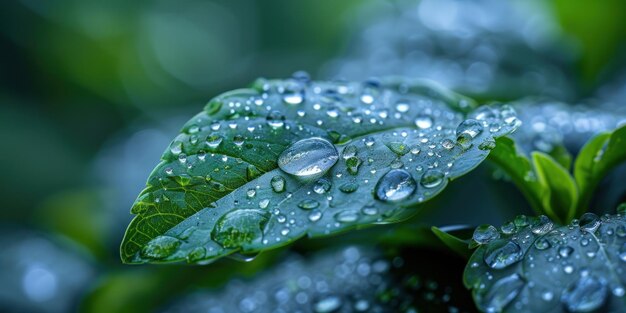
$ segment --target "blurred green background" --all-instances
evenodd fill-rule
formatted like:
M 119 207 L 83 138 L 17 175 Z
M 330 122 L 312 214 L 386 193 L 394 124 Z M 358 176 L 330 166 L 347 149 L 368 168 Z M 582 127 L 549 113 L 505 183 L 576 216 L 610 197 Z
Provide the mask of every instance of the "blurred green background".
M 0 311 L 9 312 L 134 312 L 158 310 L 180 294 L 201 286 L 219 285 L 234 275 L 249 275 L 269 265 L 285 251 L 268 252 L 249 264 L 226 260 L 209 267 L 147 266 L 122 266 L 118 256 L 118 246 L 131 216 L 128 211 L 154 164 L 180 126 L 212 97 L 223 92 L 249 85 L 257 77 L 283 78 L 299 70 L 308 71 L 315 80 L 347 76 L 341 67 L 351 60 L 358 64 L 363 43 L 375 32 L 367 27 L 408 8 L 426 9 L 433 1 L 394 1 L 320 0 L 314 1 L 170 0 L 150 1 L 23 0 L 0 3 L 0 134 L 2 141 L 0 193 L 3 249 L 0 253 Z M 538 59 L 558 68 L 571 90 L 555 100 L 614 99 L 626 94 L 626 4 L 619 0 L 581 1 L 551 0 L 535 7 L 512 0 L 511 5 L 535 13 L 557 25 L 547 40 L 557 47 L 536 57 L 515 55 L 516 63 L 531 67 Z M 490 10 L 491 1 L 475 1 L 478 12 L 457 10 L 454 18 L 472 21 L 494 17 L 506 19 L 502 11 Z M 410 28 L 386 29 L 388 36 L 444 36 L 451 30 L 417 27 L 414 32 Z M 505 86 L 493 94 L 488 91 L 468 92 L 482 101 L 517 99 L 519 94 L 500 92 L 517 86 Z M 520 204 L 488 218 L 494 222 L 512 215 Z M 306 242 L 294 248 L 301 251 L 321 249 L 318 242 Z M 489 32 L 497 46 L 508 33 L 501 29 Z M 434 19 L 447 22 L 449 10 L 435 10 Z M 358 234 L 341 239 L 349 242 L 362 240 Z M 472 224 L 477 221 L 460 218 L 450 222 Z M 437 214 L 425 214 L 427 218 L 442 223 Z M 495 50 L 505 60 L 509 50 Z M 504 67 L 493 67 L 493 72 L 505 71 Z M 481 36 L 482 29 L 468 36 Z

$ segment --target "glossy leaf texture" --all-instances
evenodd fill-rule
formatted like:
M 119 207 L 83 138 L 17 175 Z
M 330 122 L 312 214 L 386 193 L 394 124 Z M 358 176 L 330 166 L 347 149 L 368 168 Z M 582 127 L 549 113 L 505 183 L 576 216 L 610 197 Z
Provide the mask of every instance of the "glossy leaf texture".
M 622 212 L 615 215 L 606 215 L 601 218 L 592 213 L 587 213 L 567 226 L 557 226 L 545 216 L 534 218 L 519 216 L 513 221 L 506 224 L 499 230 L 493 227 L 477 229 L 473 237 L 483 244 L 474 253 L 465 269 L 464 280 L 466 287 L 472 290 L 474 299 L 479 309 L 486 312 L 623 312 L 626 308 L 625 288 L 626 280 L 626 218 Z
M 185 261 L 202 262 L 237 252 L 249 254 L 284 245 L 306 235 L 319 236 L 340 232 L 362 225 L 397 221 L 414 213 L 416 205 L 433 197 L 444 189 L 448 182 L 476 167 L 495 146 L 494 138 L 506 135 L 515 129 L 520 123 L 511 107 L 482 107 L 466 114 L 474 105 L 471 100 L 435 87 L 418 83 L 389 81 L 341 82 L 312 82 L 301 74 L 287 80 L 258 80 L 251 89 L 242 89 L 223 94 L 210 101 L 205 110 L 190 120 L 165 152 L 131 210 L 136 216 L 129 226 L 121 248 L 122 261 L 130 263 Z

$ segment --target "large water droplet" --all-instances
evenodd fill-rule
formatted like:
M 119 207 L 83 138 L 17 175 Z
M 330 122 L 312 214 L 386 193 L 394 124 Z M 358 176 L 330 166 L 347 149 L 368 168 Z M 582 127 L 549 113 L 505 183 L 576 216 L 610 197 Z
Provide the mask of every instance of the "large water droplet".
M 420 184 L 425 187 L 428 188 L 434 188 L 440 185 L 443 181 L 445 175 L 441 171 L 434 169 L 430 169 L 425 172 L 422 176 L 420 180 Z
M 376 195 L 379 200 L 386 201 L 399 201 L 405 199 L 414 193 L 417 187 L 416 183 L 412 176 L 406 171 L 402 169 L 394 169 L 385 174 L 378 182 L 375 189 Z
M 472 119 L 467 119 L 459 124 L 456 130 L 457 141 L 462 144 L 470 141 L 480 134 L 483 130 L 483 127 L 479 121 Z
M 591 276 L 582 276 L 565 290 L 561 298 L 562 303 L 568 312 L 591 312 L 601 307 L 607 299 L 608 289 L 606 285 L 597 279 Z
M 263 236 L 263 231 L 270 217 L 268 212 L 255 209 L 241 209 L 232 211 L 227 213 L 218 220 L 212 234 L 212 239 L 217 242 L 225 248 L 237 248 L 254 241 L 261 240 Z
M 532 223 L 531 227 L 531 231 L 535 234 L 539 235 L 543 235 L 547 233 L 552 229 L 554 225 L 550 219 L 546 216 L 544 215 L 540 215 L 537 220 Z
M 515 299 L 525 285 L 524 280 L 517 274 L 512 274 L 512 275 L 504 277 L 498 280 L 478 302 L 482 310 L 486 312 L 502 312 L 505 307 Z
M 501 236 L 500 235 L 497 229 L 493 226 L 488 224 L 484 224 L 477 227 L 474 231 L 472 239 L 479 244 L 484 244 L 488 243 L 493 240 L 497 239 Z
M 173 254 L 178 248 L 181 244 L 181 241 L 179 239 L 169 236 L 164 235 L 156 237 L 150 241 L 142 248 L 141 255 L 144 257 L 154 259 L 162 259 L 167 257 Z
M 586 213 L 581 216 L 581 217 L 579 221 L 579 227 L 583 230 L 592 233 L 596 231 L 599 227 L 601 224 L 600 218 L 595 214 L 593 213 Z
M 512 241 L 498 241 L 500 242 L 495 242 L 489 246 L 484 256 L 484 260 L 486 264 L 490 267 L 494 269 L 500 269 L 504 268 L 521 260 L 523 255 L 521 247 L 516 243 Z
M 280 154 L 278 160 L 278 164 L 281 169 L 289 174 L 301 177 L 305 177 L 322 174 L 329 170 L 337 161 L 339 156 L 335 146 L 326 140 L 321 138 L 314 137 L 297 141 Z

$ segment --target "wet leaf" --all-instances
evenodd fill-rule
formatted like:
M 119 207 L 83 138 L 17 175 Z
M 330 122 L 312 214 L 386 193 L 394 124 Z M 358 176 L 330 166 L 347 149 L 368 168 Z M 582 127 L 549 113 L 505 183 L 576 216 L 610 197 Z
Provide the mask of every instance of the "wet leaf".
M 474 299 L 479 309 L 486 312 L 619 312 L 626 310 L 624 287 L 626 283 L 626 219 L 622 213 L 614 215 L 606 215 L 601 218 L 592 213 L 587 213 L 567 226 L 557 226 L 545 216 L 537 218 L 519 216 L 513 221 L 502 226 L 497 236 L 480 246 L 474 253 L 465 269 L 464 280 L 466 287 L 472 289 Z
M 471 100 L 427 84 L 368 81 L 362 83 L 346 82 L 311 82 L 302 74 L 288 80 L 258 80 L 252 88 L 228 92 L 210 101 L 205 110 L 190 120 L 166 150 L 131 210 L 136 216 L 129 226 L 121 248 L 122 261 L 130 263 L 185 261 L 197 263 L 238 252 L 249 254 L 281 246 L 304 236 L 324 236 L 364 225 L 397 221 L 416 213 L 415 206 L 437 195 L 452 180 L 475 168 L 496 145 L 494 138 L 508 134 L 520 125 L 511 107 L 482 107 L 466 115 L 474 105 Z

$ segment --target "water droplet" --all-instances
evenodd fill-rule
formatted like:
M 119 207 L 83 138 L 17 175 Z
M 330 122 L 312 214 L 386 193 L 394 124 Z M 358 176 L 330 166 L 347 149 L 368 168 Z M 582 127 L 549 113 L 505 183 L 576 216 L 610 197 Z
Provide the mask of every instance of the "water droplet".
M 271 186 L 273 191 L 277 193 L 281 193 L 285 191 L 286 183 L 285 179 L 281 176 L 279 175 L 277 175 L 273 177 L 272 178 L 270 181 Z
M 516 243 L 512 241 L 497 241 L 488 246 L 487 250 L 484 256 L 484 260 L 486 264 L 490 267 L 494 269 L 500 269 L 504 268 L 521 260 L 523 255 L 521 247 Z
M 420 184 L 425 187 L 428 188 L 434 188 L 440 185 L 443 181 L 445 175 L 440 171 L 435 169 L 430 169 L 425 172 L 422 176 L 420 180 Z
M 479 226 L 474 230 L 472 238 L 476 243 L 481 244 L 486 244 L 493 240 L 497 239 L 501 236 L 498 231 L 494 226 L 488 224 L 484 224 Z
M 597 279 L 591 276 L 582 276 L 565 290 L 561 298 L 562 305 L 564 305 L 568 312 L 591 312 L 603 306 L 607 299 L 608 289 L 606 285 Z
M 315 183 L 313 187 L 313 191 L 318 194 L 323 194 L 329 191 L 332 185 L 330 181 L 328 179 L 322 178 Z
M 203 247 L 196 247 L 193 249 L 187 254 L 186 259 L 188 263 L 195 263 L 201 260 L 205 257 L 206 253 L 206 249 Z
M 308 219 L 312 222 L 317 222 L 322 217 L 322 213 L 320 210 L 314 209 L 308 215 Z
M 141 255 L 146 258 L 157 259 L 162 259 L 167 257 L 173 254 L 178 248 L 181 244 L 181 241 L 179 239 L 169 236 L 162 235 L 164 236 L 158 236 L 153 239 L 146 244 L 141 251 Z
M 320 203 L 318 201 L 311 199 L 304 199 L 306 200 L 302 200 L 298 205 L 298 207 L 302 209 L 309 210 L 319 207 Z
M 176 141 L 172 143 L 170 147 L 170 151 L 172 154 L 177 155 L 181 153 L 182 152 L 183 144 L 182 142 Z
M 334 296 L 329 296 L 317 301 L 314 305 L 314 311 L 317 313 L 329 313 L 334 312 L 341 308 L 342 304 L 343 304 L 340 297 Z
M 450 150 L 454 148 L 455 144 L 452 140 L 448 139 L 444 139 L 441 144 L 444 149 Z
M 233 142 L 236 146 L 241 147 L 243 145 L 244 141 L 244 137 L 240 135 L 235 135 L 233 138 Z
M 531 228 L 532 232 L 535 234 L 539 235 L 543 235 L 549 232 L 553 228 L 553 224 L 550 219 L 546 216 L 545 215 L 541 215 L 536 221 L 532 223 Z
M 408 172 L 402 169 L 393 169 L 384 175 L 378 182 L 375 188 L 377 198 L 382 201 L 398 201 L 406 199 L 414 193 L 417 187 L 414 179 Z
M 599 218 L 596 214 L 592 213 L 586 213 L 581 216 L 581 217 L 579 221 L 579 227 L 583 230 L 592 233 L 596 231 L 599 227 L 601 223 L 601 222 Z
M 345 211 L 341 211 L 334 215 L 335 219 L 339 222 L 345 223 L 349 223 L 357 221 L 359 218 L 359 213 L 355 211 L 351 210 L 347 210 Z
M 294 83 L 292 84 L 288 84 L 285 88 L 283 92 L 282 98 L 285 103 L 293 105 L 297 105 L 303 102 L 304 100 L 304 91 L 302 87 L 299 83 Z
M 352 145 L 348 145 L 343 149 L 342 156 L 343 159 L 346 160 L 350 158 L 355 157 L 357 154 L 357 150 L 356 146 Z
M 339 185 L 339 190 L 345 193 L 352 193 L 356 191 L 358 189 L 359 185 L 355 183 L 349 182 L 347 183 L 345 183 L 340 186 Z
M 256 194 L 256 190 L 253 188 L 251 188 L 247 190 L 246 194 L 248 198 L 254 198 Z
M 283 127 L 285 123 L 285 116 L 279 111 L 274 110 L 269 113 L 266 118 L 267 124 L 271 127 L 275 129 L 277 129 Z
M 417 127 L 421 129 L 426 129 L 430 128 L 433 124 L 433 119 L 428 115 L 418 115 L 414 122 Z
M 371 216 L 374 215 L 378 214 L 378 210 L 375 206 L 371 205 L 367 205 L 362 208 L 361 211 L 363 214 Z
M 209 148 L 213 150 L 219 147 L 219 146 L 223 140 L 223 139 L 220 135 L 214 134 L 211 135 L 206 138 L 206 142 Z
M 479 145 L 478 148 L 481 150 L 492 150 L 496 147 L 496 143 L 494 139 L 492 138 L 488 138 Z
M 326 140 L 321 138 L 314 137 L 297 141 L 280 154 L 278 160 L 278 164 L 281 169 L 287 173 L 297 176 L 304 177 L 322 174 L 329 170 L 337 161 L 339 156 L 335 146 Z
M 259 208 L 264 209 L 266 209 L 268 206 L 270 202 L 270 200 L 268 199 L 264 199 L 260 201 L 259 202 Z
M 569 246 L 561 246 L 558 251 L 559 255 L 563 258 L 566 258 L 570 256 L 574 250 L 575 249 Z
M 515 226 L 519 228 L 524 227 L 528 225 L 528 217 L 524 215 L 519 215 L 515 217 L 514 222 Z
M 516 229 L 516 227 L 514 223 L 512 222 L 507 222 L 501 226 L 501 231 L 505 234 L 509 235 L 513 233 Z
M 483 126 L 479 121 L 472 119 L 467 119 L 459 124 L 456 130 L 457 141 L 462 144 L 467 143 L 472 140 L 477 136 L 483 131 Z
M 362 163 L 361 159 L 355 156 L 349 158 L 345 161 L 347 170 L 351 175 L 355 175 L 358 174 L 358 170 L 360 166 Z
M 525 285 L 524 280 L 517 274 L 512 274 L 512 275 L 501 278 L 493 285 L 485 295 L 478 300 L 478 303 L 482 311 L 489 312 L 502 312 L 505 307 L 515 299 Z
M 409 111 L 410 107 L 410 103 L 409 100 L 405 99 L 401 99 L 396 102 L 396 106 L 395 107 L 397 111 L 401 113 L 405 113 Z
M 263 231 L 270 217 L 268 212 L 255 209 L 239 209 L 227 213 L 218 220 L 212 234 L 212 239 L 217 242 L 225 248 L 237 248 L 258 240 L 260 242 L 263 236 Z
M 394 153 L 400 156 L 402 156 L 408 153 L 409 149 L 407 145 L 403 143 L 399 142 L 389 142 L 384 144 Z

